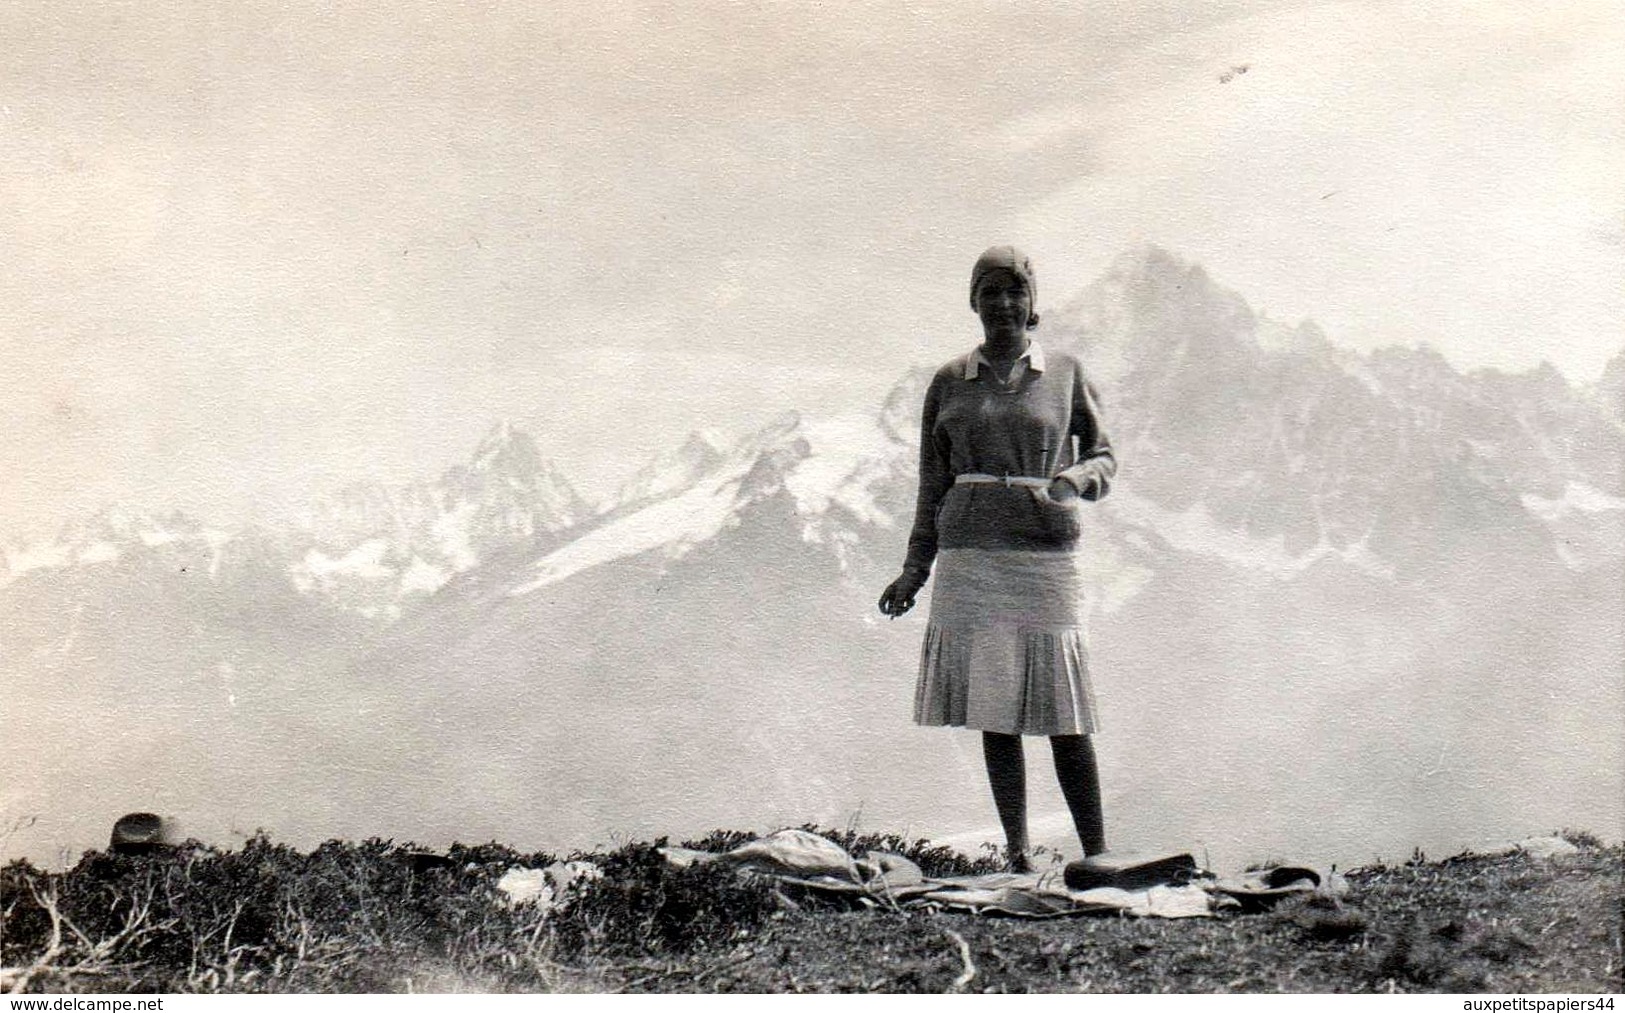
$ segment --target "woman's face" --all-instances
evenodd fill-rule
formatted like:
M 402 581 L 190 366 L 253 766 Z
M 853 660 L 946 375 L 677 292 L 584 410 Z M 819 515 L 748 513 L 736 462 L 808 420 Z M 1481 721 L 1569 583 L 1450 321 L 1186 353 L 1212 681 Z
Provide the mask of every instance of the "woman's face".
M 988 272 L 977 285 L 977 310 L 985 328 L 1001 332 L 1023 332 L 1031 313 L 1031 297 L 1023 280 L 1011 271 L 1001 269 Z

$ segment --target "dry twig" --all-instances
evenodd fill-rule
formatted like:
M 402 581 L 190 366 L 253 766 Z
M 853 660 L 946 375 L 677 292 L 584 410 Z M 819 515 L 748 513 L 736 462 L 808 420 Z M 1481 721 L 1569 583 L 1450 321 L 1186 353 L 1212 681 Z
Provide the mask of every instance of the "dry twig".
M 977 975 L 977 969 L 973 961 L 970 949 L 965 939 L 954 930 L 945 930 L 946 934 L 957 944 L 960 958 L 964 966 L 964 971 L 953 983 L 953 987 L 957 989 L 965 987 Z

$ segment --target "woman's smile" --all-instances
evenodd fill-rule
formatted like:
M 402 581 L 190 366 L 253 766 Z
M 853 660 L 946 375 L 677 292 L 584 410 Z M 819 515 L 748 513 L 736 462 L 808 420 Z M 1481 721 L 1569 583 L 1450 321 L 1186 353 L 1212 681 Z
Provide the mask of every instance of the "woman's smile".
M 976 307 L 986 329 L 1005 332 L 1025 330 L 1032 311 L 1031 296 L 1027 286 L 1018 276 L 1007 270 L 996 270 L 988 273 L 979 283 L 976 294 Z

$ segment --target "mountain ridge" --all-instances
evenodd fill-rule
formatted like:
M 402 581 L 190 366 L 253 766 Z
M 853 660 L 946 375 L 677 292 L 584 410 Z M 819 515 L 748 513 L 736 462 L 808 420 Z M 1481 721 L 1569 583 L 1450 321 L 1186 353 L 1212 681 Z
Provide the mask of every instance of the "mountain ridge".
M 1112 433 L 1124 457 L 1155 462 L 1145 494 L 1160 508 L 1178 513 L 1192 506 L 1190 475 L 1219 492 L 1212 509 L 1221 524 L 1267 540 L 1279 536 L 1299 552 L 1321 544 L 1342 553 L 1365 537 L 1375 518 L 1327 517 L 1326 504 L 1305 488 L 1288 517 L 1264 523 L 1232 501 L 1248 491 L 1215 471 L 1213 444 L 1235 438 L 1180 431 L 1184 457 L 1167 457 L 1168 437 L 1146 433 L 1182 416 L 1200 419 L 1228 414 L 1213 389 L 1265 388 L 1276 405 L 1294 397 L 1297 416 L 1273 421 L 1281 431 L 1313 425 L 1328 403 L 1360 406 L 1343 418 L 1411 413 L 1365 441 L 1393 455 L 1405 428 L 1424 428 L 1408 398 L 1420 388 L 1448 391 L 1456 428 L 1481 427 L 1493 438 L 1457 440 L 1458 462 L 1436 457 L 1399 470 L 1420 474 L 1466 468 L 1487 491 L 1502 485 L 1536 500 L 1610 504 L 1625 495 L 1625 416 L 1607 418 L 1608 399 L 1625 378 L 1625 349 L 1591 388 L 1571 385 L 1547 364 L 1519 374 L 1486 369 L 1460 373 L 1428 347 L 1391 346 L 1364 354 L 1337 347 L 1309 320 L 1290 327 L 1254 313 L 1242 297 L 1214 283 L 1205 269 L 1153 245 L 1119 255 L 1104 275 L 1065 301 L 1039 336 L 1081 356 L 1106 396 Z M 394 487 L 361 482 L 316 500 L 281 537 L 309 543 L 290 569 L 307 592 L 341 579 L 378 580 L 388 570 L 398 596 L 432 592 L 488 554 L 554 550 L 575 535 L 708 481 L 783 425 L 780 418 L 730 445 L 715 431 L 690 433 L 681 445 L 633 472 L 613 499 L 593 508 L 542 453 L 534 437 L 506 420 L 495 423 L 464 465 L 452 465 L 437 479 Z M 217 547 L 233 530 L 125 504 L 113 504 L 83 520 L 68 521 L 51 541 L 6 545 L 6 582 L 34 568 L 111 561 L 137 545 L 204 538 Z M 918 399 L 930 370 L 902 375 L 880 407 L 878 435 L 864 434 L 862 451 L 829 468 L 847 468 L 851 474 L 825 477 L 825 484 L 862 483 L 859 467 L 908 468 L 897 452 L 917 442 Z M 1532 450 L 1544 469 L 1480 451 L 1497 444 Z M 1289 454 L 1246 462 L 1286 478 L 1295 465 Z M 1351 475 L 1395 467 L 1393 460 L 1346 460 Z M 1509 404 L 1511 421 L 1499 417 L 1485 402 Z M 880 513 L 895 524 L 902 503 Z

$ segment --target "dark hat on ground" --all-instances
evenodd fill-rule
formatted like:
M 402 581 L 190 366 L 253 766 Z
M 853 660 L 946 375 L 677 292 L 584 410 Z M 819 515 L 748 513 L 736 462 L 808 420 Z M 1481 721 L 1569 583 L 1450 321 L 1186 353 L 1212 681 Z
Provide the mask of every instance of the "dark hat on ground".
M 163 820 L 156 814 L 144 812 L 126 814 L 117 820 L 113 828 L 110 843 L 110 851 L 121 854 L 149 854 L 163 847 Z

